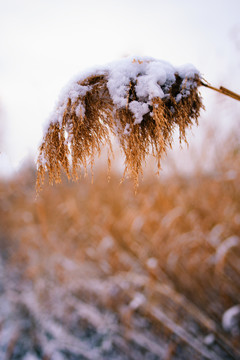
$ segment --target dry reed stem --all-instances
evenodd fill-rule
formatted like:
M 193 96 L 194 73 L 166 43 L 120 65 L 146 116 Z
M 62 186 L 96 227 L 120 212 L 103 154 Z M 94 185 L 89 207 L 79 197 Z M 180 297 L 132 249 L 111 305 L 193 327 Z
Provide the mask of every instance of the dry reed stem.
M 211 89 L 222 94 L 230 97 L 236 100 L 240 101 L 240 95 L 235 93 L 236 92 L 231 91 L 228 89 L 222 86 L 219 87 L 219 89 L 210 85 L 210 84 L 205 81 L 204 83 L 202 80 L 201 85 L 203 86 Z
M 148 106 L 149 111 L 143 117 L 141 123 L 136 123 L 134 115 L 128 105 L 133 101 L 139 101 L 136 92 L 137 81 L 130 81 L 127 97 L 127 106 L 123 108 L 116 107 L 110 95 L 108 87 L 108 74 L 90 76 L 78 84 L 82 86 L 88 86 L 88 90 L 84 96 L 78 96 L 74 103 L 69 97 L 61 120 L 51 123 L 40 147 L 38 161 L 37 189 L 39 190 L 44 182 L 45 172 L 49 174 L 49 183 L 61 182 L 61 171 L 64 170 L 68 178 L 76 180 L 81 176 L 81 168 L 85 168 L 85 175 L 89 163 L 92 169 L 96 155 L 100 155 L 103 146 L 108 146 L 108 162 L 110 168 L 111 158 L 113 154 L 110 136 L 112 134 L 117 137 L 120 147 L 125 156 L 125 169 L 123 177 L 128 176 L 133 179 L 136 187 L 148 155 L 151 154 L 156 158 L 158 170 L 160 170 L 160 163 L 162 156 L 172 144 L 174 130 L 178 126 L 180 141 L 186 141 L 186 130 L 198 119 L 200 111 L 203 106 L 197 88 L 202 83 L 198 75 L 191 79 L 183 79 L 176 72 L 175 82 L 162 88 L 165 95 L 162 99 L 158 97 L 153 98 Z M 186 80 L 194 84 L 187 93 L 178 100 L 177 95 L 183 95 Z

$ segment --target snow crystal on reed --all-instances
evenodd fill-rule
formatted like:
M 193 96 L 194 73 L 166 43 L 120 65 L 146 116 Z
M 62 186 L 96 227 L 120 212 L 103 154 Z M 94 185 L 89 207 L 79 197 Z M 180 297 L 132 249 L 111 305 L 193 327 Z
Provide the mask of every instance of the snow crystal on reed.
M 62 90 L 60 94 L 57 102 L 53 111 L 44 128 L 45 135 L 48 129 L 49 123 L 57 123 L 62 124 L 62 121 L 64 113 L 65 112 L 68 101 L 68 99 L 71 99 L 72 103 L 76 101 L 78 97 L 83 96 L 85 96 L 87 92 L 91 89 L 89 86 L 83 86 L 79 84 L 79 80 L 75 77 L 73 81 L 72 79 Z M 76 109 L 76 116 L 80 115 L 84 116 L 85 111 L 84 107 L 79 105 Z
M 139 58 L 129 58 L 118 61 L 108 65 L 108 71 L 109 75 L 108 86 L 109 91 L 115 105 L 119 108 L 123 107 L 127 105 L 127 93 L 130 81 L 136 82 L 136 94 L 139 99 L 144 98 L 152 99 L 154 97 L 159 97 L 161 98 L 165 95 L 159 85 L 163 85 L 167 79 L 171 79 L 173 83 L 175 78 L 174 75 L 175 69 L 168 63 L 150 58 Z
M 175 74 L 177 73 L 183 78 L 189 78 L 193 79 L 199 73 L 193 65 L 187 65 L 176 68 L 167 62 L 145 57 L 136 57 L 121 60 L 108 65 L 108 88 L 112 99 L 117 108 L 127 107 L 128 101 L 127 94 L 131 80 L 136 84 L 135 88 L 137 96 L 139 100 L 131 103 L 129 107 L 135 117 L 135 124 L 141 123 L 143 117 L 149 110 L 148 105 L 151 105 L 151 100 L 156 97 L 162 98 L 166 96 L 161 87 L 167 83 L 172 84 L 175 80 Z M 198 86 L 191 80 L 186 81 L 182 90 L 182 96 L 188 96 L 190 88 Z M 181 94 L 178 94 L 176 101 L 179 102 L 181 98 Z
M 184 65 L 183 65 L 176 67 L 175 72 L 176 72 L 183 78 L 194 78 L 194 77 L 197 73 L 200 77 L 200 74 L 198 70 L 191 64 L 186 64 Z
M 83 118 L 85 114 L 85 109 L 83 105 L 84 104 L 79 103 L 76 108 L 75 111 L 75 112 L 77 116 L 77 117 L 81 117 Z
M 143 115 L 147 114 L 149 111 L 149 109 L 148 104 L 139 102 L 137 101 L 133 101 L 129 104 L 129 108 L 134 115 L 135 119 L 134 124 L 138 124 L 141 123 L 142 119 L 143 119 Z

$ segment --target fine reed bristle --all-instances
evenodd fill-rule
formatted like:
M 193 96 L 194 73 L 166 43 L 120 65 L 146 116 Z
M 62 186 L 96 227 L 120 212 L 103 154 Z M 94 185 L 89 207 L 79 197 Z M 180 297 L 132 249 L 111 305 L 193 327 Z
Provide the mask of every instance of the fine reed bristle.
M 61 174 L 63 169 L 69 178 L 76 180 L 81 176 L 81 168 L 85 169 L 86 174 L 89 163 L 93 167 L 95 158 L 100 154 L 103 147 L 108 147 L 108 161 L 110 165 L 112 154 L 111 134 L 116 135 L 120 147 L 125 156 L 125 168 L 124 175 L 133 179 L 136 187 L 138 185 L 139 177 L 142 173 L 144 164 L 148 155 L 152 154 L 157 162 L 158 169 L 160 169 L 162 156 L 172 144 L 174 130 L 178 126 L 180 142 L 186 140 L 186 130 L 198 119 L 200 111 L 203 107 L 201 98 L 198 92 L 198 87 L 201 81 L 199 75 L 195 73 L 194 78 L 183 78 L 175 72 L 175 80 L 165 89 L 162 85 L 162 89 L 166 96 L 161 97 L 153 97 L 148 105 L 148 111 L 142 117 L 141 122 L 136 122 L 135 114 L 131 110 L 131 102 L 145 101 L 138 98 L 136 90 L 138 78 L 129 82 L 126 99 L 126 107 L 117 107 L 110 94 L 108 83 L 108 72 L 98 75 L 92 75 L 77 84 L 84 87 L 88 90 L 73 99 L 69 97 L 65 103 L 61 118 L 51 122 L 39 150 L 38 165 L 37 187 L 38 191 L 44 182 L 46 171 L 48 174 L 50 183 L 61 181 Z M 184 96 L 177 97 L 183 92 L 186 81 L 190 81 L 195 86 L 190 86 Z

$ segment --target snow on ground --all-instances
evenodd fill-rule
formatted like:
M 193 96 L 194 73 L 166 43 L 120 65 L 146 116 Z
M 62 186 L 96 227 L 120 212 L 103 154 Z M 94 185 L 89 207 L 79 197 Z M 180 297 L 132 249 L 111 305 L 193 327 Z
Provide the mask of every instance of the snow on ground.
M 226 310 L 223 315 L 222 320 L 222 325 L 225 331 L 227 331 L 233 334 L 234 335 L 239 335 L 240 333 L 240 304 L 238 304 Z

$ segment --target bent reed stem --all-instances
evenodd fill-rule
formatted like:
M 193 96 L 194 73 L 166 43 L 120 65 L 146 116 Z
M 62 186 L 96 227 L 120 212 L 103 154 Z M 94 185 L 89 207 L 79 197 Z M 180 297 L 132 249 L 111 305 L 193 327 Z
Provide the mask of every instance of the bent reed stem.
M 206 82 L 201 81 L 201 85 L 205 87 L 209 88 L 224 95 L 228 96 L 236 100 L 240 101 L 240 95 L 237 94 L 222 86 L 221 85 L 219 89 L 214 87 L 209 84 L 205 83 Z

